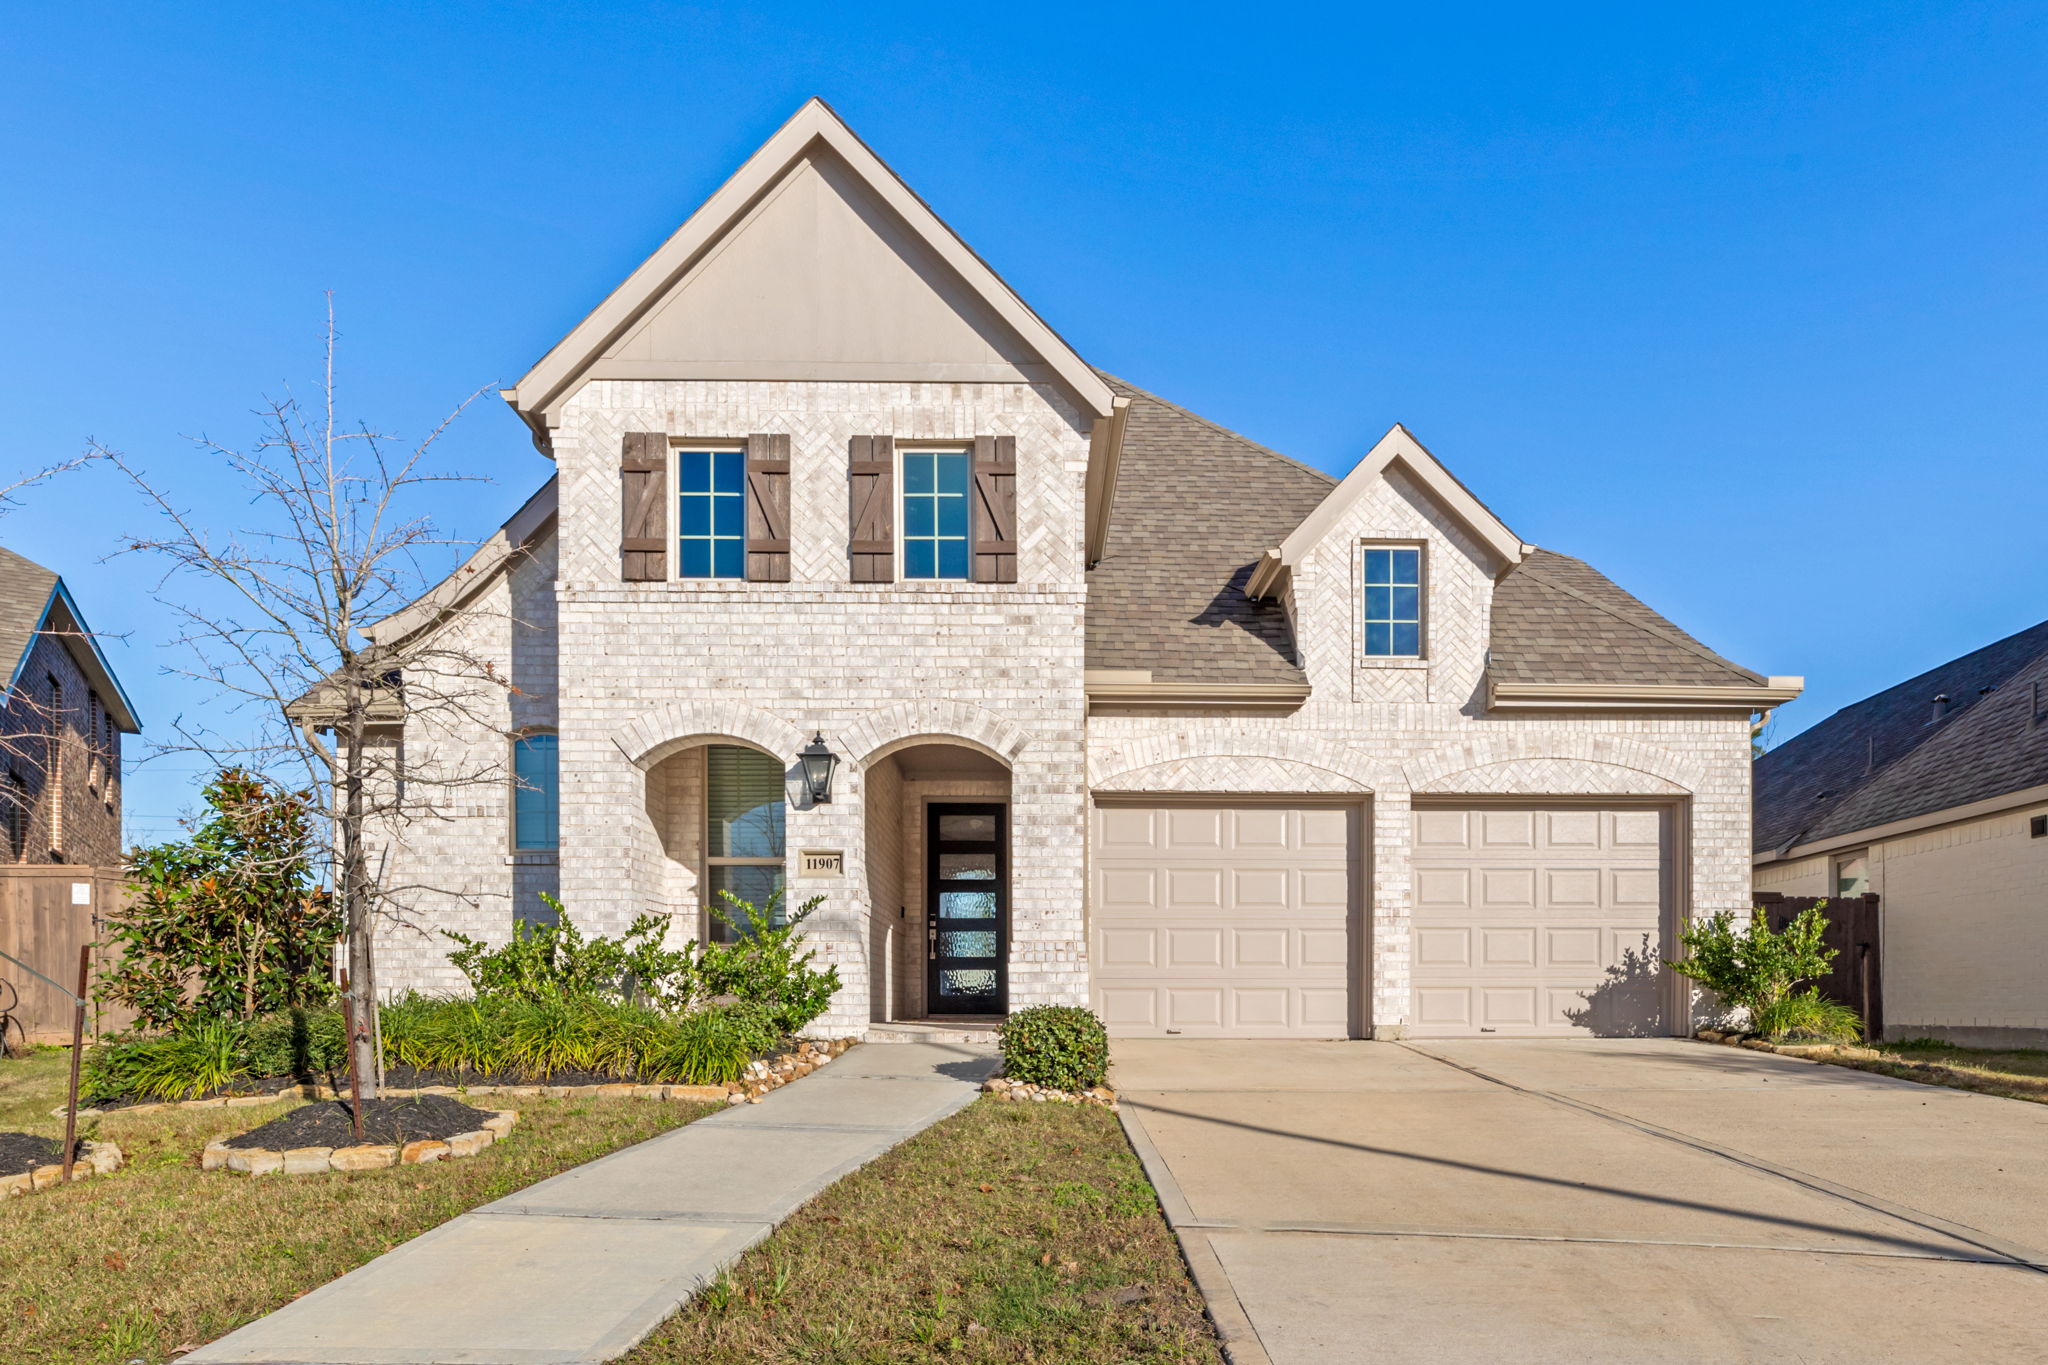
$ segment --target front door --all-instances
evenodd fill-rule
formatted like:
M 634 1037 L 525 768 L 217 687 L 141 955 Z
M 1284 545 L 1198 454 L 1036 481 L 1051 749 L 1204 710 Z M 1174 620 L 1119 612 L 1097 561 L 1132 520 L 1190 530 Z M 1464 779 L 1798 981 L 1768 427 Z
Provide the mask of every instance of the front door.
M 927 1012 L 931 1015 L 999 1015 L 1006 1012 L 1006 983 L 1008 888 L 1005 810 L 1000 804 L 932 804 L 927 808 L 926 871 L 928 930 Z

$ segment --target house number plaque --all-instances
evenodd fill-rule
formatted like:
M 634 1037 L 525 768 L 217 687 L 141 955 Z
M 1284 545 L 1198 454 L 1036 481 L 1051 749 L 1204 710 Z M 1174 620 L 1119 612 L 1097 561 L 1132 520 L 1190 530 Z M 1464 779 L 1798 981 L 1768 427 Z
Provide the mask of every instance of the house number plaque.
M 799 876 L 803 878 L 837 878 L 844 876 L 844 854 L 842 850 L 822 850 L 806 849 L 799 852 Z

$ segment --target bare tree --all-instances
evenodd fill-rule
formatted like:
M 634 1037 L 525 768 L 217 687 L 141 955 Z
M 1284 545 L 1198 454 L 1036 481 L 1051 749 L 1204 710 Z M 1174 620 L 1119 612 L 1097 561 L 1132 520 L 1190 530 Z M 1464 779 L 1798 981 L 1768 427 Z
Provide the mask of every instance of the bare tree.
M 191 665 L 168 670 L 212 685 L 243 722 L 232 729 L 179 717 L 169 749 L 300 781 L 331 830 L 326 873 L 344 921 L 355 1071 L 372 1097 L 381 1073 L 373 1036 L 377 993 L 373 936 L 386 899 L 401 889 L 382 884 L 370 858 L 375 834 L 433 814 L 432 803 L 456 787 L 507 780 L 501 758 L 438 772 L 430 785 L 406 781 L 403 737 L 410 726 L 436 721 L 502 732 L 508 683 L 499 664 L 460 632 L 417 631 L 395 639 L 373 639 L 372 626 L 429 596 L 422 559 L 446 559 L 475 544 L 445 536 L 416 505 L 433 485 L 476 479 L 429 464 L 434 444 L 482 390 L 472 394 L 422 440 L 408 445 L 337 418 L 334 370 L 337 336 L 329 297 L 319 401 L 308 406 L 289 394 L 258 409 L 264 435 L 245 452 L 197 437 L 198 449 L 221 463 L 249 495 L 249 526 L 215 530 L 122 454 L 98 447 L 93 453 L 120 468 L 161 518 L 165 531 L 125 539 L 124 551 L 155 555 L 169 562 L 157 596 L 178 618 Z

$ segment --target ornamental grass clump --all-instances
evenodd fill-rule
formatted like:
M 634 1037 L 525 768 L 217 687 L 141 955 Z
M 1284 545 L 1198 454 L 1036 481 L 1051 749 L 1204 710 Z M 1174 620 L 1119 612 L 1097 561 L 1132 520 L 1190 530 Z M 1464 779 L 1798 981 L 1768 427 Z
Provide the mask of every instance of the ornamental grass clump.
M 1104 1085 L 1107 1076 L 1108 1052 L 1106 1029 L 1096 1014 L 1084 1008 L 1069 1006 L 1037 1006 L 1020 1011 L 1007 1018 L 998 1032 L 1006 1078 L 1055 1090 L 1078 1092 Z
M 750 1061 L 774 1049 L 780 1040 L 761 1010 L 742 1005 L 709 1007 L 678 1014 L 603 998 L 525 1000 L 496 997 L 451 1001 L 414 996 L 392 1002 L 382 1013 L 385 1060 L 425 1071 L 512 1077 L 541 1083 L 561 1072 L 593 1073 L 655 1083 L 720 1084 L 737 1079 Z

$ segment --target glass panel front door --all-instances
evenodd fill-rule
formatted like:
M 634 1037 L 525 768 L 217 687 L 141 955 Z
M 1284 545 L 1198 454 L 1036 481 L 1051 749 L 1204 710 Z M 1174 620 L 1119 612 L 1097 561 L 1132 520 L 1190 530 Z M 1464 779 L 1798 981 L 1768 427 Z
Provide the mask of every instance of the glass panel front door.
M 991 805 L 931 804 L 927 813 L 928 1015 L 994 1015 L 1006 1012 L 1007 905 L 1008 891 L 1005 807 Z

